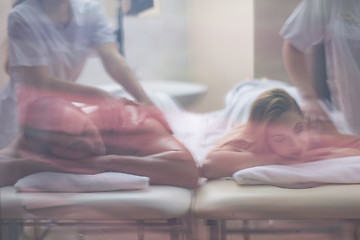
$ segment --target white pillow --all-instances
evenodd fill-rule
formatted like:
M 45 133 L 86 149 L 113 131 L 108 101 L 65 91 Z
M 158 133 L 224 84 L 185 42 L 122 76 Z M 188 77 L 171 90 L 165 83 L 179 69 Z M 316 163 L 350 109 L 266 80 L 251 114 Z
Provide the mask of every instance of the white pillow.
M 323 184 L 355 184 L 360 183 L 360 156 L 354 156 L 352 157 L 348 157 L 325 160 L 304 163 L 291 165 L 273 165 L 261 166 L 240 170 L 233 174 L 233 178 L 241 185 L 272 185 L 291 188 L 302 188 L 311 187 Z
M 98 192 L 122 190 L 129 190 L 142 189 L 148 187 L 149 183 L 149 178 L 147 177 L 115 172 L 109 172 L 91 175 L 77 174 L 46 172 L 41 172 L 27 176 L 17 181 L 15 187 L 18 191 L 27 192 Z

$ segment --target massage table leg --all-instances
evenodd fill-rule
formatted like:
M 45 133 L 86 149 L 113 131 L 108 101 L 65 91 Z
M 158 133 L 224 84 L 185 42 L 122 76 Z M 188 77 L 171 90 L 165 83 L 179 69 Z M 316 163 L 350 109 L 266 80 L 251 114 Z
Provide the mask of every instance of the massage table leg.
M 0 239 L 19 239 L 22 233 L 22 229 L 23 225 L 20 223 L 9 223 L 5 222 L 0 219 Z
M 32 225 L 33 231 L 33 235 L 35 240 L 43 240 L 46 235 L 47 235 L 48 231 L 49 228 L 48 228 L 44 231 L 40 231 L 39 227 L 40 228 L 41 227 L 38 220 L 34 220 L 33 223 L 33 227 Z
M 184 227 L 185 228 L 183 232 L 184 232 L 183 237 L 185 238 L 181 238 L 187 240 L 191 240 L 193 235 L 194 236 L 198 236 L 194 234 L 193 230 L 197 228 L 197 224 L 196 219 L 194 222 L 193 215 L 190 213 L 189 213 L 181 219 L 180 220 L 182 223 L 182 227 Z
M 170 226 L 170 239 L 173 240 L 178 240 L 179 238 L 179 223 L 178 219 L 168 219 L 168 221 L 167 221 Z
M 226 240 L 227 236 L 227 232 L 226 223 L 228 221 L 224 220 L 221 220 L 220 223 L 220 228 L 221 240 Z
M 244 240 L 250 240 L 249 226 L 249 222 L 248 220 L 244 220 L 243 223 L 243 227 L 244 231 L 243 232 Z
M 138 240 L 143 240 L 144 238 L 145 233 L 144 226 L 145 224 L 143 220 L 138 220 L 137 223 L 137 232 Z
M 341 238 L 347 240 L 359 240 L 359 221 L 355 220 L 345 220 L 342 229 L 342 233 Z
M 208 227 L 209 225 L 210 233 L 209 231 L 210 236 L 210 240 L 219 240 L 220 238 L 220 226 L 219 221 L 215 220 L 207 220 L 206 223 Z
M 352 236 L 351 240 L 352 239 L 354 240 L 358 240 L 360 239 L 359 232 L 359 220 L 353 220 L 355 221 L 351 221 L 351 231 L 350 229 Z

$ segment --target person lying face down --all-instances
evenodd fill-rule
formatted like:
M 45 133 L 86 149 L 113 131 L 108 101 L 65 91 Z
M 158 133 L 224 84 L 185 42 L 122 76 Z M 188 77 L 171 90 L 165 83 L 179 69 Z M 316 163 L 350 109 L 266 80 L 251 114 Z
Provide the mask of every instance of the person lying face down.
M 341 134 L 334 129 L 332 131 L 322 132 L 309 127 L 296 101 L 287 93 L 281 89 L 271 89 L 260 94 L 254 102 L 251 109 L 248 122 L 235 128 L 221 140 L 218 146 L 209 153 L 203 163 L 202 169 L 202 173 L 204 177 L 211 179 L 231 176 L 235 172 L 242 169 L 263 165 L 282 164 L 294 164 L 308 161 L 312 161 L 331 158 L 360 155 L 360 139 L 355 136 Z
M 25 108 L 24 113 L 20 115 L 20 119 L 24 140 L 28 145 L 29 151 L 67 159 L 81 159 L 87 157 L 100 156 L 105 155 L 106 151 L 105 146 L 101 137 L 100 133 L 97 128 L 88 116 L 79 108 L 67 101 L 57 98 L 43 97 L 34 101 Z
M 27 106 L 20 120 L 23 131 L 22 137 L 8 149 L 0 152 L 0 164 L 4 164 L 2 159 L 11 159 L 14 164 L 21 159 L 21 163 L 26 162 L 26 166 L 16 170 L 17 174 L 10 179 L 0 178 L 0 185 L 11 185 L 21 177 L 37 172 L 46 171 L 85 173 L 96 173 L 109 171 L 120 172 L 150 177 L 150 184 L 172 185 L 189 188 L 197 187 L 198 175 L 198 170 L 192 155 L 178 140 L 174 138 L 158 119 L 145 107 L 124 99 L 119 100 L 117 106 L 108 107 L 100 106 L 87 106 L 80 108 L 65 100 L 49 97 L 41 97 Z

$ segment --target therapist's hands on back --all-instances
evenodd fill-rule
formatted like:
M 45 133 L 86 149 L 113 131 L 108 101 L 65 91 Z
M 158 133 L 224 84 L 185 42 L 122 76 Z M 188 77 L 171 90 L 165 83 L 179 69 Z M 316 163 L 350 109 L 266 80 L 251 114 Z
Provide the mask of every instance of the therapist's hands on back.
M 121 85 L 140 103 L 142 107 L 146 109 L 146 112 L 150 113 L 151 117 L 157 120 L 165 127 L 167 131 L 171 134 L 173 133 L 164 115 L 158 107 L 154 104 L 150 98 L 146 93 L 136 77 L 126 62 L 117 49 L 116 45 L 113 43 L 106 43 L 101 45 L 96 49 L 108 74 L 117 82 Z M 109 107 L 113 104 L 111 100 L 109 102 Z M 113 119 L 114 121 L 117 119 Z
M 305 119 L 311 122 L 322 121 L 330 121 L 329 117 L 328 116 L 325 112 L 322 107 L 319 103 L 317 98 L 304 98 L 302 99 L 301 108 L 304 114 Z
M 161 125 L 166 129 L 169 134 L 173 134 L 173 132 L 167 120 L 161 110 L 156 107 L 155 105 L 151 104 L 149 105 L 143 105 L 142 108 L 143 110 L 141 111 L 145 114 L 141 114 L 144 116 L 140 116 L 143 118 L 150 117 L 160 122 Z

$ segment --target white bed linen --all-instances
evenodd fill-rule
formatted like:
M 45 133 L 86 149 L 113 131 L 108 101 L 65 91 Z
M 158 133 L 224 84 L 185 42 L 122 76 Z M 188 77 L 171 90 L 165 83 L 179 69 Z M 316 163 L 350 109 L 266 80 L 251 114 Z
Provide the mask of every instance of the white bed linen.
M 300 98 L 296 88 L 284 82 L 267 79 L 252 79 L 241 81 L 232 88 L 227 94 L 225 98 L 225 107 L 221 110 L 205 113 L 197 113 L 186 111 L 167 95 L 163 93 L 147 91 L 147 93 L 154 102 L 164 114 L 174 132 L 174 136 L 188 148 L 193 155 L 198 165 L 201 166 L 202 162 L 210 150 L 215 147 L 220 138 L 233 129 L 234 127 L 247 121 L 251 106 L 256 97 L 263 92 L 272 88 L 280 88 L 286 91 L 298 102 L 300 102 Z M 335 123 L 341 132 L 346 132 L 346 127 L 342 115 L 337 112 L 329 112 Z M 126 97 L 131 99 L 131 96 L 124 91 L 112 92 L 120 97 Z
M 149 184 L 149 178 L 147 177 L 115 172 L 107 172 L 93 175 L 77 174 L 46 172 L 41 172 L 27 176 L 17 181 L 15 188 L 21 192 L 101 192 L 105 191 L 128 190 L 145 189 Z
M 290 188 L 305 188 L 325 184 L 353 184 L 360 183 L 360 156 L 355 156 L 353 157 L 348 157 L 317 161 L 291 165 L 275 165 L 259 166 L 238 171 L 233 174 L 233 178 L 241 185 L 272 185 Z

